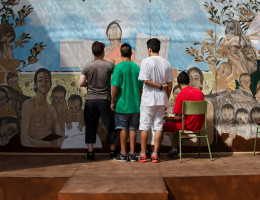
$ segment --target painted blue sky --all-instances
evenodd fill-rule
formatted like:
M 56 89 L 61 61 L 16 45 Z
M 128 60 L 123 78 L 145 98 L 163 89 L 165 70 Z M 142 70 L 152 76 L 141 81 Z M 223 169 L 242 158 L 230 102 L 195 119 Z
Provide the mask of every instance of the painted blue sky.
M 36 43 L 43 42 L 47 45 L 45 50 L 39 56 L 39 62 L 23 69 L 23 71 L 35 71 L 41 67 L 45 67 L 52 71 L 68 71 L 68 68 L 61 68 L 60 65 L 59 43 L 61 39 L 88 39 L 104 41 L 109 46 L 109 40 L 107 40 L 106 31 L 107 26 L 111 21 L 120 20 L 120 25 L 123 32 L 122 41 L 127 42 L 135 49 L 136 36 L 139 32 L 154 35 L 166 35 L 170 36 L 170 40 L 169 61 L 172 66 L 181 70 L 185 70 L 195 65 L 203 70 L 210 70 L 206 63 L 195 63 L 192 56 L 185 54 L 185 48 L 193 46 L 193 42 L 200 42 L 204 37 L 205 31 L 211 29 L 216 29 L 220 37 L 224 32 L 224 27 L 216 27 L 214 23 L 209 22 L 207 13 L 203 8 L 204 1 L 200 0 L 151 0 L 150 4 L 148 0 L 85 0 L 85 3 L 81 0 L 21 0 L 19 5 L 16 9 L 24 5 L 32 5 L 33 11 L 26 20 L 27 24 L 25 26 L 14 28 L 18 37 L 23 32 L 27 32 L 31 34 L 32 42 L 27 44 L 24 49 L 18 48 L 13 51 L 16 59 L 26 59 L 29 55 L 29 49 Z M 70 71 L 77 71 L 77 68 L 71 68 Z

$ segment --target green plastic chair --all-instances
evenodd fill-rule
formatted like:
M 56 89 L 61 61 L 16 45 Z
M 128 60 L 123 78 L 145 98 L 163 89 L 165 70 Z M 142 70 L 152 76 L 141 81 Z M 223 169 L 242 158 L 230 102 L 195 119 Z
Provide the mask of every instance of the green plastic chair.
M 254 148 L 254 154 L 255 156 L 256 144 L 258 136 L 258 133 L 260 133 L 260 124 L 258 124 L 257 128 L 255 141 Z
M 182 112 L 182 130 L 179 130 L 179 148 L 180 162 L 182 162 L 182 139 L 189 138 L 199 138 L 199 143 L 198 141 L 199 149 L 199 158 L 200 156 L 200 139 L 205 137 L 207 142 L 210 158 L 212 162 L 212 157 L 209 143 L 208 139 L 207 130 L 207 122 L 206 118 L 207 114 L 207 101 L 203 101 L 205 100 L 201 101 L 183 101 Z M 205 114 L 205 120 L 204 124 L 201 129 L 195 132 L 189 131 L 185 131 L 184 128 L 184 116 L 187 115 L 199 115 L 201 114 Z M 201 133 L 204 133 L 204 135 L 201 135 Z M 182 135 L 185 134 L 185 136 Z

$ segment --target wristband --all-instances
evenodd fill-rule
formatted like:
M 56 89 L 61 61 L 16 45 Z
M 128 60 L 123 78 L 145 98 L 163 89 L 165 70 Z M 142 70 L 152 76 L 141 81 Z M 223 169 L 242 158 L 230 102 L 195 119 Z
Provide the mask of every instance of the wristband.
M 160 90 L 162 90 L 162 85 L 161 83 Z

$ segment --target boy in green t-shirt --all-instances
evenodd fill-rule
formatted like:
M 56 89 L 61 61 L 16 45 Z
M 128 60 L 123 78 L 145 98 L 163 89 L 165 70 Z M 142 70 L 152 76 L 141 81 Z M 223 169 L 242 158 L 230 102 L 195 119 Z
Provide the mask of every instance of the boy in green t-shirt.
M 120 50 L 121 52 L 122 62 L 115 66 L 111 83 L 112 87 L 111 109 L 115 111 L 115 117 L 116 129 L 120 129 L 120 139 L 121 151 L 118 157 L 114 158 L 114 160 L 121 161 L 136 161 L 135 148 L 136 135 L 136 131 L 139 125 L 140 101 L 140 97 L 142 92 L 143 82 L 138 80 L 139 73 L 140 69 L 138 65 L 131 61 L 132 50 L 131 46 L 127 44 L 123 44 Z M 127 154 L 126 149 L 128 135 L 127 134 L 129 130 L 130 146 L 130 152 L 131 153 Z

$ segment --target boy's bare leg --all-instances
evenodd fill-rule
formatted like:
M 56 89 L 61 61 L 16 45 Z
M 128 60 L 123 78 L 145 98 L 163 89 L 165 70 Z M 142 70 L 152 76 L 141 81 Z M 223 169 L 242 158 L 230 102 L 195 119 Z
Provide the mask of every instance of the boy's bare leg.
M 158 153 L 159 151 L 160 146 L 163 138 L 163 132 L 161 131 L 155 130 L 154 139 L 154 153 Z
M 141 152 L 142 154 L 146 154 L 146 150 L 148 138 L 148 131 L 142 130 L 141 133 Z
M 93 144 L 92 143 L 89 143 L 87 144 L 88 148 L 88 152 L 93 152 Z
M 129 131 L 130 145 L 130 154 L 134 154 L 135 152 L 136 137 L 136 131 L 135 130 L 131 130 Z
M 120 140 L 121 152 L 122 154 L 126 154 L 126 150 L 127 140 L 127 131 L 125 130 L 121 130 L 120 133 Z

